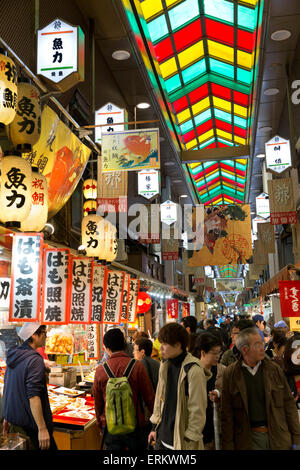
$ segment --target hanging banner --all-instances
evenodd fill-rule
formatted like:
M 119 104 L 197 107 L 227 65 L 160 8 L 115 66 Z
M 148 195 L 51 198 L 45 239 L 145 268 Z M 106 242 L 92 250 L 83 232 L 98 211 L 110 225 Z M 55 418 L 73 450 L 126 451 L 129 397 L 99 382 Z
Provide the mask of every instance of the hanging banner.
M 103 306 L 105 302 L 107 281 L 107 270 L 106 266 L 102 266 L 94 262 L 93 267 L 93 276 L 92 299 L 92 304 L 91 323 L 101 323 L 103 316 Z
M 81 177 L 91 153 L 91 150 L 81 142 L 79 138 L 72 132 L 68 126 L 63 123 L 52 109 L 45 105 L 42 112 L 41 126 L 42 132 L 39 141 L 33 147 L 31 152 L 23 156 L 30 164 L 38 167 L 40 173 L 46 177 L 48 185 L 48 219 L 52 218 L 66 203 L 74 191 Z
M 106 296 L 104 306 L 103 323 L 116 324 L 120 323 L 121 312 L 123 299 L 123 292 L 125 277 L 125 273 L 120 271 L 114 270 L 115 271 L 109 270 L 107 276 L 107 281 Z
M 252 255 L 251 224 L 250 205 L 245 204 L 243 205 L 234 205 L 210 207 L 206 206 L 204 210 L 204 242 L 203 246 L 200 250 L 188 251 L 189 260 L 188 266 L 206 266 L 236 264 L 247 264 Z
M 161 222 L 162 222 L 168 225 L 172 225 L 177 219 L 177 204 L 169 200 L 166 201 L 160 205 L 161 217 Z
M 161 239 L 160 234 L 160 204 L 150 204 L 143 206 L 147 208 L 148 216 L 148 224 L 141 223 L 141 230 L 139 238 L 139 243 L 150 244 L 159 244 Z M 145 234 L 143 231 L 144 225 L 146 229 Z
M 258 239 L 261 244 L 262 244 L 263 250 L 267 253 L 275 253 L 275 235 L 274 226 L 270 223 L 260 223 L 257 225 L 258 229 Z
M 102 133 L 102 172 L 141 170 L 149 168 L 160 168 L 159 135 L 159 129 L 140 129 L 120 132 L 108 133 Z
M 123 299 L 122 304 L 121 317 L 120 322 L 123 323 L 127 323 L 128 319 L 129 301 L 129 295 L 128 295 L 130 287 L 130 275 L 126 273 L 125 274 L 124 286 L 123 293 Z
M 91 320 L 92 296 L 92 286 L 93 264 L 93 259 L 82 257 L 73 257 L 71 261 L 71 281 L 72 279 L 71 295 L 70 316 L 69 323 L 89 324 Z
M 255 280 L 255 281 L 259 279 L 260 273 L 261 275 L 264 268 L 264 265 L 253 264 L 249 264 L 249 278 L 251 281 Z
M 67 312 L 69 312 L 70 306 L 70 287 L 69 282 L 70 274 L 69 270 L 70 264 L 70 249 L 63 249 L 47 248 L 44 249 L 43 270 L 43 281 L 41 313 L 41 320 L 42 324 L 67 324 Z
M 95 142 L 101 144 L 102 136 L 102 132 L 115 132 L 124 130 L 124 124 L 116 125 L 119 123 L 124 123 L 127 119 L 127 111 L 123 108 L 118 107 L 112 103 L 106 103 L 103 107 L 99 108 L 95 113 L 95 125 L 101 125 L 105 124 L 107 126 L 97 127 L 95 129 Z
M 40 317 L 41 285 L 42 256 L 43 242 L 43 234 L 30 233 L 26 234 L 14 234 L 13 241 L 11 272 L 11 287 L 10 298 L 9 321 L 35 322 L 39 321 Z
M 294 200 L 293 184 L 291 178 L 281 178 L 277 179 L 268 180 L 268 188 L 270 200 L 270 207 L 271 217 L 270 221 L 272 225 L 287 224 L 297 224 L 297 217 L 296 208 Z
M 87 338 L 88 342 L 87 347 L 88 360 L 93 359 L 97 360 L 100 359 L 99 342 L 99 328 L 97 324 L 90 324 L 92 325 L 87 325 Z
M 290 146 L 290 141 L 282 138 L 278 136 L 274 136 L 272 139 L 265 143 L 266 166 L 267 170 L 269 170 L 277 174 L 281 174 L 285 171 L 292 166 Z
M 284 319 L 284 317 L 300 317 L 300 281 L 278 281 L 279 285 L 279 289 L 281 310 L 281 315 Z
M 10 292 L 11 278 L 0 277 L 0 311 L 3 310 L 7 310 L 8 312 L 9 308 Z
M 219 292 L 242 292 L 244 287 L 244 280 L 239 278 L 235 279 L 231 278 L 228 279 L 224 278 L 216 278 L 215 280 L 214 278 L 215 286 L 215 290 Z
M 160 193 L 159 189 L 160 185 L 159 180 L 159 170 L 154 170 L 147 169 L 138 172 L 138 194 L 144 197 L 149 200 L 153 198 Z
M 187 302 L 183 302 L 182 307 L 182 317 L 184 318 L 188 316 L 190 316 L 190 304 Z
M 267 220 L 270 216 L 270 210 L 269 195 L 265 193 L 261 193 L 260 195 L 256 197 L 256 212 L 257 216 L 262 218 Z
M 177 319 L 179 314 L 179 303 L 178 299 L 167 299 L 166 303 L 167 305 L 167 314 L 169 319 Z
M 128 184 L 128 176 L 127 172 L 123 171 L 118 171 L 107 173 L 103 173 L 102 168 L 102 158 L 100 155 L 98 158 L 98 195 L 97 202 L 98 206 L 102 206 L 107 212 L 111 211 L 110 205 L 114 207 L 115 212 L 127 212 L 128 210 L 127 200 Z
M 268 264 L 268 254 L 264 249 L 263 245 L 259 239 L 258 239 L 254 241 L 253 259 L 253 263 L 256 265 L 264 265 Z
M 136 321 L 137 309 L 138 293 L 139 295 L 140 280 L 131 278 L 130 281 L 129 294 L 129 298 L 128 319 L 128 323 L 133 323 Z
M 174 238 L 174 230 L 175 229 L 171 228 L 170 233 L 170 238 L 168 239 L 163 238 L 162 241 L 162 259 L 163 261 L 168 260 L 178 260 L 179 258 L 179 246 L 178 239 Z

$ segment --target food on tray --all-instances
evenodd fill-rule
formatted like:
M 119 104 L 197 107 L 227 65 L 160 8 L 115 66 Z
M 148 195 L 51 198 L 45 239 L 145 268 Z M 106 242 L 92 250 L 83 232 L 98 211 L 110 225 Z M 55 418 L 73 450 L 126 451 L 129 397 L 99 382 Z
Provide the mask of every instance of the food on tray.
M 63 416 L 67 417 L 84 419 L 89 420 L 94 418 L 94 416 L 92 414 L 85 411 L 70 411 L 61 413 L 60 414 L 59 416 Z
M 48 338 L 47 336 L 46 344 L 46 348 L 45 352 L 48 354 L 61 354 L 59 353 L 68 354 L 72 354 L 73 350 L 73 339 L 72 335 L 70 335 L 59 333 L 55 333 L 51 335 L 50 334 Z
M 95 372 L 97 371 L 93 370 L 95 371 L 91 371 L 88 375 L 84 377 L 84 380 L 87 382 L 94 382 Z
M 86 393 L 78 390 L 76 390 L 63 387 L 59 387 L 53 390 L 54 393 L 63 394 L 68 396 L 72 396 L 75 397 L 83 394 Z

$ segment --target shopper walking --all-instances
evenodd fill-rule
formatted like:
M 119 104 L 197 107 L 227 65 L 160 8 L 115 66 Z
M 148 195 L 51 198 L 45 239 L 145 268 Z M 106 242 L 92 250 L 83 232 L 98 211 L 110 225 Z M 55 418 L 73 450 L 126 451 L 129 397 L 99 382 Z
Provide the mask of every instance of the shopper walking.
M 287 450 L 300 445 L 300 425 L 296 406 L 283 372 L 280 367 L 268 358 L 265 358 L 263 342 L 257 328 L 251 328 L 240 331 L 236 341 L 236 345 L 242 356 L 240 360 L 228 367 L 224 373 L 221 407 L 222 449 L 227 450 Z
M 143 446 L 143 442 L 144 429 L 146 424 L 144 412 L 140 398 L 142 398 L 151 414 L 152 413 L 154 400 L 154 390 L 148 375 L 142 363 L 133 359 L 134 363 L 128 378 L 128 382 L 132 393 L 132 406 L 121 409 L 123 422 L 118 421 L 119 416 L 115 416 L 116 420 L 113 424 L 119 425 L 121 434 L 118 429 L 111 431 L 108 427 L 108 422 L 107 412 L 114 404 L 107 397 L 107 385 L 110 377 L 109 370 L 115 378 L 119 378 L 123 377 L 132 360 L 125 352 L 126 345 L 124 336 L 120 329 L 115 328 L 108 331 L 103 338 L 103 343 L 106 351 L 109 357 L 106 364 L 102 364 L 97 367 L 93 386 L 93 393 L 95 400 L 95 407 L 97 422 L 103 434 L 103 440 L 106 450 L 117 451 L 121 451 L 128 450 L 134 452 L 146 450 Z M 135 416 L 130 415 L 129 419 L 135 423 L 134 428 L 127 432 L 123 433 L 123 424 L 126 425 L 126 417 L 123 413 L 132 410 L 133 407 Z M 130 398 L 127 393 L 126 399 Z M 120 409 L 121 405 L 118 407 L 117 411 Z
M 203 429 L 205 424 L 207 403 L 206 380 L 211 376 L 202 366 L 199 360 L 186 351 L 188 344 L 188 333 L 182 326 L 176 323 L 169 323 L 160 330 L 158 338 L 161 344 L 161 353 L 164 360 L 161 365 L 159 373 L 159 380 L 155 397 L 154 411 L 150 419 L 153 424 L 153 430 L 149 435 L 149 442 L 156 441 L 155 449 L 194 450 L 203 449 Z
M 9 350 L 7 356 L 7 366 L 4 381 L 4 432 L 19 432 L 30 439 L 31 448 L 35 450 L 58 450 L 53 435 L 53 424 L 46 383 L 45 365 L 42 357 L 37 351 L 38 348 L 45 346 L 46 336 L 46 326 L 39 323 L 26 323 L 21 329 L 19 333 L 20 338 L 24 341 L 22 345 Z

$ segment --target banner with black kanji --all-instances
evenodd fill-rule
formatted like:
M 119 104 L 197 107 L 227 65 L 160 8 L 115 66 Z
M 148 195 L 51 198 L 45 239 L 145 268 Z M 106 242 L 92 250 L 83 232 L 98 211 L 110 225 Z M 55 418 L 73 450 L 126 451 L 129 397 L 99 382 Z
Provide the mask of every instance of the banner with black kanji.
M 140 285 L 140 281 L 141 280 L 132 278 L 130 279 L 129 300 L 128 321 L 128 323 L 134 323 L 136 319 L 137 311 L 137 305 L 139 290 Z
M 93 277 L 92 300 L 92 304 L 91 323 L 101 323 L 103 316 L 103 308 L 105 301 L 106 296 L 107 276 L 107 270 L 106 266 L 99 265 L 94 262 L 93 269 Z
M 91 258 L 79 257 L 73 257 L 71 260 L 71 299 L 70 306 L 69 323 L 82 324 L 87 324 L 91 322 L 92 296 L 93 261 Z
M 123 292 L 125 277 L 125 273 L 121 271 L 113 270 L 108 270 L 107 280 L 106 297 L 105 299 L 103 317 L 103 323 L 118 324 L 120 323 L 121 313 L 123 298 Z

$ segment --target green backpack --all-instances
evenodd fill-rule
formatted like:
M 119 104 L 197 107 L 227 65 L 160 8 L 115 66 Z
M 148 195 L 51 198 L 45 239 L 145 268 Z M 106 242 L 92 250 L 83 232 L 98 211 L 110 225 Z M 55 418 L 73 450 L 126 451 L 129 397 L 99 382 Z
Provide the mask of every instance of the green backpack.
M 134 431 L 136 427 L 136 411 L 134 406 L 132 396 L 133 398 L 132 390 L 128 380 L 131 372 L 135 364 L 135 360 L 133 358 L 129 363 L 122 377 L 115 377 L 109 366 L 106 362 L 103 365 L 105 371 L 109 378 L 106 387 L 106 399 L 105 412 L 108 432 L 113 435 L 122 435 L 130 433 Z

